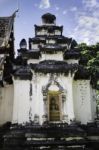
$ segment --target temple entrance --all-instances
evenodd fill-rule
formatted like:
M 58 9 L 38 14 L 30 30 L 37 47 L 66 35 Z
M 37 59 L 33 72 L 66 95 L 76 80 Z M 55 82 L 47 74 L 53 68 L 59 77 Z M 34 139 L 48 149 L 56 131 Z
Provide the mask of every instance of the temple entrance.
M 60 121 L 60 96 L 59 92 L 49 92 L 49 121 Z

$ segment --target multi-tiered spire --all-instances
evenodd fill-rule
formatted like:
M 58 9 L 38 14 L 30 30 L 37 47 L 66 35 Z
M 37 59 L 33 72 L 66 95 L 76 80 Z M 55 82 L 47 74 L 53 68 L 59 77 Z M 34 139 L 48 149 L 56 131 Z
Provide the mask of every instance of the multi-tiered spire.
M 35 37 L 31 38 L 29 38 L 29 50 L 24 53 L 26 54 L 27 52 L 29 57 L 29 55 L 34 59 L 41 58 L 42 56 L 43 55 L 43 59 L 44 61 L 45 57 L 43 54 L 57 54 L 60 55 L 59 53 L 61 53 L 61 58 L 58 59 L 60 60 L 64 60 L 65 56 L 65 51 L 70 49 L 76 47 L 77 45 L 76 41 L 71 38 L 66 38 L 68 37 L 63 36 L 63 26 L 58 26 L 56 23 L 56 19 L 55 15 L 49 13 L 45 13 L 41 18 L 42 18 L 42 24 L 40 25 L 35 25 Z M 77 59 L 79 56 L 79 54 L 76 50 L 76 58 L 74 52 L 74 57 Z M 22 48 L 23 49 L 21 46 L 21 52 L 19 49 L 19 53 L 20 51 L 22 56 L 23 54 L 24 56 Z M 48 57 L 45 58 L 47 59 L 51 59 Z M 35 56 L 37 55 L 38 57 Z M 54 59 L 56 58 L 55 56 Z
M 22 60 L 27 60 L 27 64 L 32 64 L 30 65 L 34 71 L 41 72 L 56 72 L 61 73 L 63 72 L 68 74 L 69 71 L 74 72 L 76 71 L 74 70 L 79 70 L 79 64 L 78 60 L 80 56 L 80 52 L 78 48 L 77 47 L 77 43 L 74 39 L 63 36 L 63 26 L 61 26 L 57 25 L 55 15 L 49 13 L 45 13 L 47 14 L 42 15 L 41 20 L 42 18 L 42 24 L 40 25 L 34 25 L 35 29 L 35 35 L 33 38 L 29 38 L 29 49 L 27 49 L 27 44 L 25 39 L 23 39 L 20 43 L 20 48 L 18 51 L 19 55 L 18 60 L 20 56 Z

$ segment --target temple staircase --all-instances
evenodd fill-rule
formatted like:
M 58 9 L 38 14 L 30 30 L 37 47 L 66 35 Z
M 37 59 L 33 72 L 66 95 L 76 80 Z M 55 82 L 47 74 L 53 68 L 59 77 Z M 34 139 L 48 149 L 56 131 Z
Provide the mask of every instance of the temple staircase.
M 91 124 L 87 125 L 88 126 L 82 125 L 76 125 L 78 124 L 69 125 L 62 123 L 64 124 L 46 124 L 42 125 L 30 123 L 26 123 L 28 124 L 21 125 L 15 124 L 10 126 L 6 131 L 2 130 L 2 133 L 0 129 L 0 144 L 0 150 L 99 150 L 99 127 Z

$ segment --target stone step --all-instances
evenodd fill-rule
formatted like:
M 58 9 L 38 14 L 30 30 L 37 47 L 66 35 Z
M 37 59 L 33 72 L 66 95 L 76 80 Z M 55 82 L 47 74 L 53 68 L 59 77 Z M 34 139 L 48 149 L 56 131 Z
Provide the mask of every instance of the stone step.
M 93 145 L 99 148 L 99 140 L 96 140 L 96 137 L 91 137 L 89 138 L 87 134 L 89 130 L 90 129 L 94 127 L 88 127 L 90 128 L 85 127 L 84 129 L 74 125 L 70 126 L 58 125 L 53 124 L 51 125 L 46 125 L 42 126 L 38 125 L 36 126 L 34 125 L 29 124 L 24 126 L 21 125 L 11 126 L 9 130 L 3 134 L 1 133 L 0 135 L 3 140 L 3 146 L 0 147 L 0 150 L 41 150 L 39 149 L 46 150 L 68 150 L 92 150 L 88 148 L 85 147 L 93 147 Z M 94 150 L 99 150 L 99 149 L 91 149 Z M 91 132 L 92 134 L 93 136 L 93 132 Z

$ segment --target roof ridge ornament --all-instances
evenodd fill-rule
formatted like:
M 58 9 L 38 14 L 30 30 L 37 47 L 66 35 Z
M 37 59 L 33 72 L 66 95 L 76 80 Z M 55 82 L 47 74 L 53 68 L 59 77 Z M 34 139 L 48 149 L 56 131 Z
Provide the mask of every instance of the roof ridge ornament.
M 12 16 L 16 17 L 16 13 L 20 12 L 19 11 L 20 5 L 19 0 L 17 0 L 17 4 L 16 9 L 12 15 Z
M 16 17 L 16 13 L 20 12 L 19 11 L 19 7 L 18 9 L 16 9 L 12 15 L 12 16 Z

